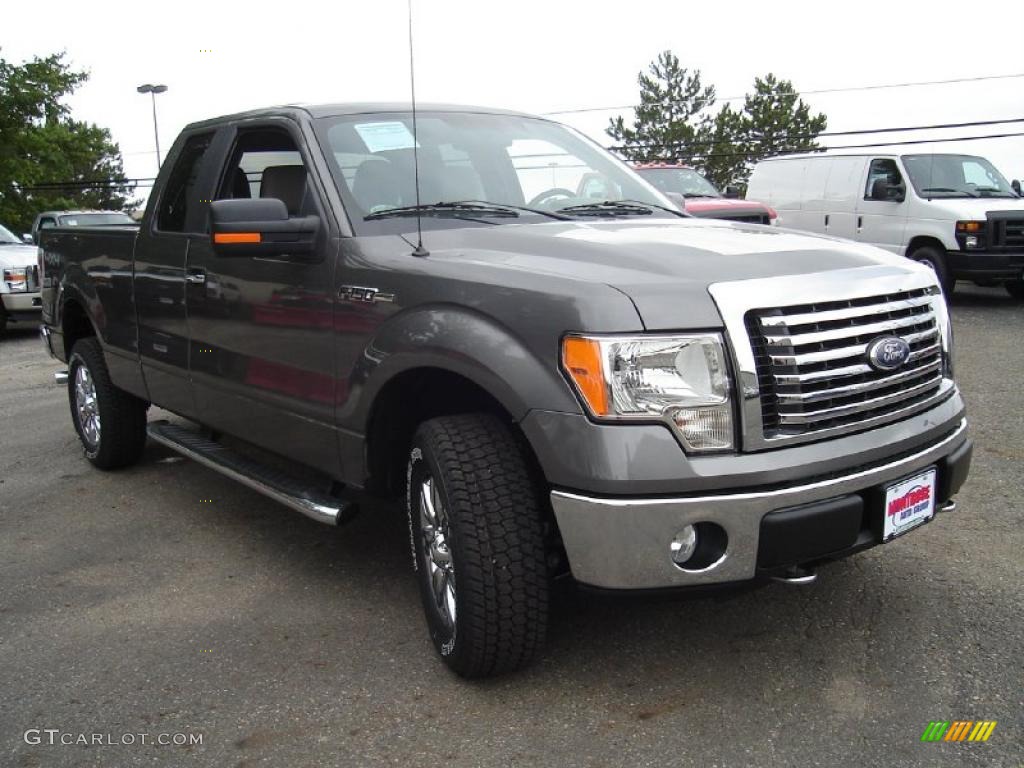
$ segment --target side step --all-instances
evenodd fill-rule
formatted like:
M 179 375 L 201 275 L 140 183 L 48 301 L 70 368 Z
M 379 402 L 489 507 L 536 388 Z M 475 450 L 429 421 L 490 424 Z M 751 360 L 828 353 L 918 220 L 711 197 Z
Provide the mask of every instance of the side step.
M 149 438 L 193 460 L 227 476 L 317 521 L 331 525 L 337 525 L 354 515 L 357 510 L 353 501 L 340 499 L 316 489 L 286 473 L 258 462 L 184 427 L 163 421 L 148 423 L 147 430 Z

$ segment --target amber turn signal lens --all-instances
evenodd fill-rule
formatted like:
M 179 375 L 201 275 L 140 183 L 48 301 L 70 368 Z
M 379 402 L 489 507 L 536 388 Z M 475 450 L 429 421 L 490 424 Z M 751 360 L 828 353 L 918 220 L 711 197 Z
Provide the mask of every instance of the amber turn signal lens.
M 219 244 L 253 244 L 262 242 L 260 233 L 256 232 L 254 233 L 214 233 L 214 243 Z
M 979 232 L 982 227 L 982 222 L 978 221 L 959 221 L 956 226 L 958 231 L 965 232 Z
M 603 375 L 600 344 L 596 340 L 574 337 L 568 337 L 563 341 L 562 360 L 564 368 L 575 384 L 579 392 L 595 415 L 601 416 L 610 415 L 608 391 Z

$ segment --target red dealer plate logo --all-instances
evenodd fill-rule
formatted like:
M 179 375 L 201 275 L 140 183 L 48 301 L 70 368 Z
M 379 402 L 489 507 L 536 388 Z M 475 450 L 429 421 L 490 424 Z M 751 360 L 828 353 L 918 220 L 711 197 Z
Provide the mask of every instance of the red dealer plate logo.
M 884 529 L 883 540 L 887 540 L 906 532 L 930 519 L 934 515 L 935 501 L 936 469 L 932 468 L 920 474 L 889 486 L 886 491 Z

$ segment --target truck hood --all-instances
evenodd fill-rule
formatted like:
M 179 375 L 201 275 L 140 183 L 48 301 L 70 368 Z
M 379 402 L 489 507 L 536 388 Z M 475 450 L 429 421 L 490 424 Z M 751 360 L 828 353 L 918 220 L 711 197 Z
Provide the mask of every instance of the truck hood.
M 1016 198 L 932 198 L 928 204 L 928 217 L 935 219 L 962 220 L 984 220 L 988 212 L 1017 211 L 1024 218 L 1024 200 Z
M 459 261 L 468 269 L 496 267 L 611 286 L 630 297 L 648 330 L 721 327 L 722 321 L 707 289 L 713 283 L 771 277 L 799 276 L 824 271 L 889 265 L 915 272 L 924 268 L 877 248 L 833 238 L 713 219 L 634 219 L 618 221 L 570 222 L 502 225 L 424 232 L 424 241 L 432 259 Z M 783 299 L 766 297 L 766 303 Z
M 686 203 L 686 212 L 698 213 L 716 211 L 763 211 L 768 207 L 759 202 L 727 198 L 687 198 Z

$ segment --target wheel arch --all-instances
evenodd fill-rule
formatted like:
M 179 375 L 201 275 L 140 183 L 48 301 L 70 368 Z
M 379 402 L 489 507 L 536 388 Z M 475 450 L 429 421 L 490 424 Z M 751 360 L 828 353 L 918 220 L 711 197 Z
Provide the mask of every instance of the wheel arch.
M 68 360 L 75 343 L 84 338 L 99 336 L 95 326 L 83 302 L 74 296 L 69 296 L 63 300 L 60 321 L 60 325 L 63 338 L 65 360 Z
M 508 407 L 483 384 L 461 372 L 435 365 L 425 365 L 405 369 L 390 378 L 376 393 L 367 419 L 365 435 L 365 455 L 367 488 L 378 494 L 394 497 L 404 492 L 405 472 L 408 450 L 417 427 L 426 420 L 442 416 L 476 412 L 490 413 L 500 419 L 513 433 L 537 479 L 546 483 L 543 471 L 531 444 L 519 426 L 518 420 Z

